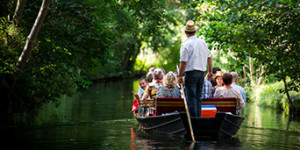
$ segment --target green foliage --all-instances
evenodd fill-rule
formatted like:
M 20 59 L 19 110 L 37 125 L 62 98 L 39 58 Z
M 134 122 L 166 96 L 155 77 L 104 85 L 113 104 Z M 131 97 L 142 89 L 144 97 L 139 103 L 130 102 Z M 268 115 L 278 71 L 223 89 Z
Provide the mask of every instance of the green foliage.
M 300 63 L 298 58 L 300 57 L 299 51 L 299 28 L 297 27 L 299 24 L 299 4 L 295 2 L 277 1 L 253 1 L 249 2 L 239 1 L 229 1 L 225 3 L 222 1 L 207 1 L 210 5 L 209 9 L 199 16 L 204 23 L 201 30 L 209 42 L 217 45 L 219 49 L 235 51 L 237 57 L 241 60 L 245 60 L 246 56 L 250 56 L 256 58 L 260 65 L 266 65 L 266 74 L 274 74 L 281 80 L 287 76 L 291 77 L 289 88 L 293 90 L 299 90 L 300 77 L 298 73 L 300 68 L 299 65 Z M 204 5 L 198 4 L 199 7 L 203 9 Z
M 177 70 L 176 65 L 177 64 L 179 68 L 180 51 L 181 41 L 175 40 L 177 41 L 173 41 L 170 45 L 170 47 L 163 50 L 160 50 L 159 56 L 160 60 L 158 61 L 159 63 L 158 67 L 162 67 L 163 68 L 167 71 L 173 71 L 173 72 Z
M 27 3 L 23 21 L 17 26 L 12 22 L 6 20 L 5 17 L 1 17 L 0 34 L 0 49 L 0 54 L 1 96 L 7 100 L 2 101 L 3 112 L 8 110 L 13 113 L 18 112 L 33 112 L 44 104 L 50 101 L 57 102 L 56 100 L 63 94 L 71 95 L 73 91 L 77 88 L 77 83 L 84 87 L 92 83 L 81 73 L 95 65 L 91 58 L 101 57 L 105 54 L 100 50 L 104 47 L 105 39 L 99 39 L 103 35 L 95 33 L 96 25 L 92 18 L 93 7 L 88 6 L 83 3 L 73 3 L 66 1 L 56 1 L 52 2 L 51 7 L 46 18 L 42 29 L 39 34 L 36 45 L 27 63 L 25 68 L 21 70 L 21 75 L 13 87 L 13 79 L 17 71 L 16 63 L 25 44 L 25 38 L 29 33 L 42 1 L 29 1 Z M 7 93 L 12 93 L 9 97 Z
M 63 0 L 51 2 L 50 8 L 38 36 L 36 44 L 24 69 L 18 70 L 16 64 L 25 44 L 26 38 L 30 32 L 41 5 L 41 1 L 27 0 L 23 14 L 23 18 L 17 25 L 12 21 L 6 20 L 7 16 L 11 16 L 14 12 L 16 1 L 5 1 L 1 4 L 1 8 L 4 7 L 8 8 L 0 11 L 1 15 L 0 32 L 0 91 L 1 97 L 6 98 L 2 102 L 1 111 L 13 113 L 18 112 L 34 112 L 44 104 L 52 101 L 58 103 L 57 98 L 64 94 L 71 95 L 74 90 L 79 86 L 86 87 L 92 83 L 91 80 L 110 77 L 125 77 L 133 75 L 133 70 L 136 58 L 142 47 L 142 43 L 145 43 L 145 47 L 149 48 L 157 52 L 172 43 L 172 35 L 176 33 L 170 28 L 177 25 L 177 18 L 180 14 L 174 10 L 179 7 L 167 1 L 142 1 L 114 0 L 110 1 L 104 0 L 97 1 L 93 0 L 83 1 L 76 0 L 72 1 Z M 15 74 L 20 71 L 20 76 L 14 85 Z
M 111 35 L 111 44 L 107 53 L 107 56 L 109 60 L 103 67 L 107 68 L 116 67 L 112 73 L 118 75 L 123 75 L 133 73 L 135 67 L 135 71 L 146 70 L 149 68 L 142 62 L 146 62 L 146 60 L 141 60 L 137 59 L 138 54 L 140 53 L 141 49 L 150 49 L 155 53 L 165 53 L 163 51 L 168 49 L 174 41 L 172 37 L 176 36 L 176 32 L 172 28 L 181 22 L 180 16 L 180 12 L 175 11 L 179 6 L 173 5 L 177 2 L 169 1 L 150 1 L 109 1 L 109 3 L 105 1 L 101 3 L 97 3 L 99 8 L 105 7 L 108 9 L 98 9 L 96 12 L 96 16 L 104 16 L 101 18 L 96 18 L 97 22 L 103 26 L 109 26 L 109 31 Z M 107 74 L 107 70 L 99 70 L 98 74 L 104 75 Z M 157 66 L 158 62 L 155 64 L 150 64 Z M 148 59 L 147 57 L 142 59 Z M 136 59 L 138 62 L 136 65 Z
M 11 18 L 13 14 L 14 13 L 10 13 L 14 11 L 16 2 L 18 1 L 16 0 L 1 0 L 0 7 L 0 17 L 7 17 L 9 15 Z
M 22 29 L 18 28 L 12 23 L 8 22 L 6 18 L 0 18 L 0 43 L 1 47 L 0 56 L 1 56 L 0 61 L 0 74 L 13 74 L 17 69 L 13 63 L 17 62 L 18 57 L 18 53 L 20 53 L 24 44 L 25 44 L 25 38 L 22 34 Z
M 175 41 L 170 41 L 170 43 L 168 43 L 168 47 L 160 47 L 158 50 L 158 52 L 153 52 L 147 48 L 146 51 L 142 52 L 141 56 L 137 58 L 135 65 L 135 67 L 134 65 L 136 71 L 141 71 L 139 72 L 145 74 L 147 73 L 149 68 L 154 66 L 155 67 L 164 68 L 165 71 L 177 71 L 176 64 L 179 65 L 180 50 L 181 42 L 180 40 L 173 40 Z M 177 39 L 180 37 L 176 37 Z
M 279 90 L 284 88 L 284 86 L 282 82 L 276 82 L 278 83 L 271 84 L 267 84 L 257 87 L 253 92 L 252 98 L 254 101 L 259 103 L 260 105 L 265 106 L 271 107 L 277 109 L 283 109 L 282 106 L 282 102 L 285 95 L 281 93 L 278 92 Z M 275 100 L 274 98 L 275 96 Z
M 280 81 L 286 81 L 287 78 L 290 78 L 289 82 L 285 85 L 285 90 L 280 90 L 288 94 L 289 91 L 300 91 L 300 61 L 299 59 L 300 55 L 299 51 L 300 47 L 299 43 L 300 35 L 299 25 L 300 15 L 299 16 L 300 11 L 299 2 L 282 0 L 269 0 L 239 1 L 231 0 L 227 1 L 219 0 L 205 0 L 204 2 L 200 1 L 196 2 L 189 2 L 189 6 L 198 11 L 192 15 L 198 16 L 197 21 L 200 25 L 200 31 L 204 36 L 211 47 L 226 53 L 234 52 L 234 55 L 229 57 L 236 57 L 238 60 L 233 62 L 238 65 L 231 66 L 231 62 L 226 63 L 231 67 L 246 67 L 248 70 L 252 64 L 248 64 L 247 60 L 250 57 L 254 58 L 254 68 L 264 68 L 264 70 L 260 69 L 258 72 L 256 69 L 256 77 L 271 75 L 267 79 L 275 78 L 274 77 Z M 251 72 L 251 77 L 255 76 L 255 72 Z M 243 74 L 247 74 L 244 70 Z
M 289 106 L 287 98 L 285 94 L 279 92 L 279 90 L 283 90 L 284 89 L 284 85 L 283 82 L 277 82 L 275 83 L 262 85 L 255 88 L 256 89 L 252 91 L 251 95 L 251 99 L 255 102 L 262 106 L 274 108 L 278 110 L 283 111 L 286 113 L 290 112 L 289 111 Z M 292 91 L 290 92 L 293 102 L 297 104 L 296 107 L 297 110 L 300 110 L 299 99 L 300 101 L 300 92 Z

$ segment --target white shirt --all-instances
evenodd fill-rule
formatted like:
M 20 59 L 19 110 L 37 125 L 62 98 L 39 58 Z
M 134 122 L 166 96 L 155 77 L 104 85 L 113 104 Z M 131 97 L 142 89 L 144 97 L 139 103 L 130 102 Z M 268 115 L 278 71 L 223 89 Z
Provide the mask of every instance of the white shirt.
M 187 61 L 187 66 L 185 70 L 186 71 L 198 70 L 202 71 L 206 71 L 207 59 L 208 57 L 212 57 L 211 56 L 209 52 L 208 47 L 205 41 L 199 39 L 195 36 L 191 36 L 190 38 L 189 36 L 186 42 L 182 44 L 180 51 L 180 61 Z
M 245 91 L 242 87 L 238 85 L 234 82 L 231 84 L 232 87 L 237 89 L 241 92 L 245 105 L 246 103 L 246 95 Z
M 227 98 L 237 98 L 238 106 L 239 109 L 243 108 L 245 105 L 244 101 L 240 92 L 238 89 L 231 87 L 233 88 L 227 89 L 224 87 L 218 87 L 215 92 L 214 95 L 214 97 Z

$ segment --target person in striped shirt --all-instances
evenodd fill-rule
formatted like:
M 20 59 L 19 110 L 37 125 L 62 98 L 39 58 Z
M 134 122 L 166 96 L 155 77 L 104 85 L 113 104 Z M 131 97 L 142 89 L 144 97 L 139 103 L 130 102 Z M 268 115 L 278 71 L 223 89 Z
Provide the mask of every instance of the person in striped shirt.
M 206 98 L 212 98 L 213 97 L 212 92 L 213 92 L 212 87 L 211 81 L 210 83 L 207 79 L 204 79 L 204 83 L 203 86 L 201 99 Z

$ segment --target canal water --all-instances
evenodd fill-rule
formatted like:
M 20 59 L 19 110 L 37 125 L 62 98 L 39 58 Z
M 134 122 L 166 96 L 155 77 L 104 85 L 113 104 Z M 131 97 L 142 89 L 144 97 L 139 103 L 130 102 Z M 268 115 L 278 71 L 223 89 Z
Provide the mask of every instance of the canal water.
M 39 111 L 38 116 L 31 120 L 26 120 L 19 118 L 18 122 L 22 121 L 26 126 L 16 126 L 5 128 L 1 128 L 1 149 L 40 150 L 122 150 L 165 149 L 199 149 L 203 150 L 210 149 L 253 149 L 257 150 L 276 149 L 300 149 L 300 121 L 289 121 L 288 116 L 276 112 L 271 109 L 259 107 L 253 104 L 249 104 L 242 110 L 241 114 L 245 119 L 240 129 L 235 137 L 221 140 L 215 140 L 209 139 L 198 141 L 194 144 L 180 137 L 174 137 L 155 135 L 150 135 L 138 130 L 137 122 L 131 112 L 131 107 L 134 95 L 130 92 L 138 89 L 138 82 L 135 80 L 116 81 L 104 82 L 96 84 L 87 89 L 80 90 L 72 97 L 63 96 L 60 100 L 60 104 L 57 108 L 56 105 L 51 103 L 46 105 Z

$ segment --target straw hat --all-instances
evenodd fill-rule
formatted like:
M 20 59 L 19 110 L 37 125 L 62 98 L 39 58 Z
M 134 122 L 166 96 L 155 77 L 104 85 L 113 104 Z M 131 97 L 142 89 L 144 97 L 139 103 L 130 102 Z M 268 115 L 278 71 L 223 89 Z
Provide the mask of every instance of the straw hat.
M 184 30 L 188 32 L 192 32 L 197 30 L 198 28 L 199 27 L 195 26 L 194 21 L 190 20 L 188 20 L 186 24 L 186 26 L 184 26 Z
M 217 77 L 223 77 L 223 73 L 221 71 L 217 71 L 215 76 L 214 79 L 216 80 Z

